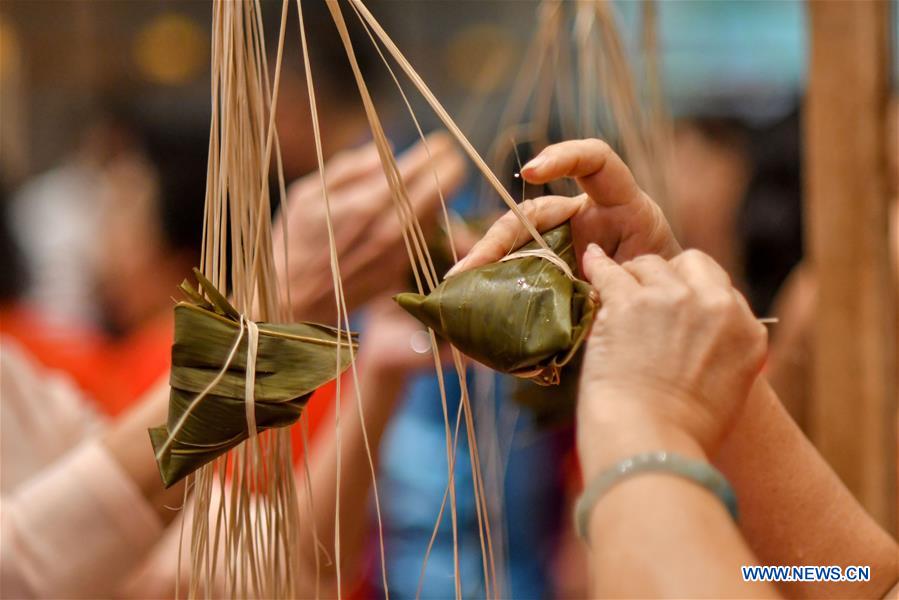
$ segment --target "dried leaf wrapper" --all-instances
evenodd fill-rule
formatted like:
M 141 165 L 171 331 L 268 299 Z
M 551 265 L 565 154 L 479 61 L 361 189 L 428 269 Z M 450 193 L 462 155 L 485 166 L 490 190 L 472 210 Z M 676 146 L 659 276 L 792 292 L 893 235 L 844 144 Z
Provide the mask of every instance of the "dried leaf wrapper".
M 166 424 L 148 430 L 166 488 L 249 438 L 245 394 L 249 343 L 240 314 L 208 280 L 195 270 L 201 289 L 210 300 L 186 281 L 180 286 L 188 300 L 175 305 L 175 330 L 171 367 L 169 409 Z M 355 335 L 343 332 L 338 341 L 337 329 L 311 323 L 283 324 L 257 323 L 258 333 L 253 402 L 257 434 L 269 428 L 289 426 L 298 420 L 308 399 L 317 388 L 335 378 L 338 370 L 343 371 L 351 361 L 350 344 L 356 345 Z M 216 379 L 220 379 L 189 413 L 188 408 Z M 231 357 L 238 336 L 240 341 Z M 175 432 L 167 446 L 171 431 Z
M 400 306 L 468 356 L 498 371 L 529 379 L 543 385 L 559 384 L 561 368 L 569 362 L 582 344 L 589 330 L 596 309 L 591 284 L 567 276 L 558 266 L 540 256 L 528 256 L 482 266 L 448 278 L 426 296 L 413 293 L 399 294 L 396 299 Z M 572 242 L 570 225 L 566 223 L 544 234 L 546 243 L 576 274 L 577 264 Z M 530 242 L 521 250 L 538 250 L 537 242 Z

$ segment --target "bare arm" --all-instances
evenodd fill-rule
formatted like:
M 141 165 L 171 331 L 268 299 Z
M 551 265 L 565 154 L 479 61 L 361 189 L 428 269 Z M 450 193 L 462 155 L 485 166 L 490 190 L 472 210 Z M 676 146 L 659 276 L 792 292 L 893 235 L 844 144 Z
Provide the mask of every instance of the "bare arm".
M 871 584 L 804 584 L 783 589 L 790 594 L 882 596 L 899 576 L 897 543 L 877 527 L 852 497 L 791 420 L 765 381 L 757 384 L 735 426 L 715 458 L 737 490 L 744 516 L 743 533 L 763 564 L 871 564 L 872 578 Z M 570 218 L 577 237 L 576 246 L 580 251 L 590 242 L 596 242 L 619 263 L 648 252 L 669 258 L 681 252 L 663 216 L 651 199 L 637 187 L 630 172 L 606 144 L 597 140 L 581 140 L 552 145 L 541 153 L 543 160 L 526 164 L 521 173 L 531 183 L 540 183 L 563 177 L 575 177 L 585 194 L 576 198 L 546 197 L 530 201 L 525 211 L 542 231 Z M 497 222 L 460 265 L 461 270 L 496 260 L 509 250 L 528 238 L 511 214 Z
M 644 474 L 617 484 L 598 503 L 593 512 L 590 526 L 591 550 L 589 562 L 593 577 L 593 593 L 599 597 L 673 597 L 760 598 L 777 596 L 768 584 L 742 582 L 740 567 L 758 563 L 722 503 L 710 492 L 684 479 L 663 474 Z M 644 420 L 626 425 L 616 419 L 616 424 L 606 423 L 607 427 L 591 428 L 591 434 L 604 439 L 602 456 L 585 462 L 585 480 L 619 460 L 637 453 L 662 449 L 700 460 L 706 460 L 704 453 L 697 443 L 678 430 L 650 427 Z
M 741 505 L 741 528 L 750 546 L 763 564 L 794 565 L 871 565 L 871 582 L 829 582 L 784 584 L 783 591 L 791 596 L 815 598 L 846 597 L 881 598 L 899 580 L 899 546 L 861 507 L 792 420 L 764 378 L 760 378 L 754 387 L 739 419 L 716 457 L 716 462 L 735 488 Z
M 72 436 L 79 426 L 78 419 L 90 411 L 75 388 L 53 382 L 57 378 L 44 372 L 32 372 L 28 364 L 10 349 L 4 348 L 2 401 L 12 403 L 25 432 L 20 434 L 9 458 L 15 459 L 16 452 L 42 452 L 46 436 L 62 432 L 73 446 L 55 445 L 63 453 L 14 485 L 0 499 L 0 586 L 9 597 L 113 596 L 124 577 L 142 562 L 163 533 L 162 524 L 175 513 L 164 508 L 166 500 L 145 427 L 155 421 L 158 407 L 165 411 L 165 398 L 151 397 L 139 408 L 150 422 L 143 422 L 133 413 L 111 424 L 104 434 L 96 435 L 84 428 L 80 436 Z M 41 407 L 53 410 L 50 426 L 33 427 L 21 416 L 39 417 Z
M 584 272 L 600 296 L 602 308 L 596 319 L 585 351 L 578 407 L 578 451 L 587 484 L 619 461 L 644 452 L 665 451 L 705 463 L 744 402 L 764 359 L 765 330 L 755 322 L 743 298 L 733 290 L 724 271 L 707 256 L 689 251 L 669 262 L 657 257 L 639 258 L 619 266 L 593 245 L 583 255 Z M 654 471 L 616 482 L 596 503 L 590 513 L 591 565 L 595 593 L 603 597 L 775 597 L 771 585 L 744 582 L 740 567 L 756 561 L 722 502 L 712 493 L 684 477 Z

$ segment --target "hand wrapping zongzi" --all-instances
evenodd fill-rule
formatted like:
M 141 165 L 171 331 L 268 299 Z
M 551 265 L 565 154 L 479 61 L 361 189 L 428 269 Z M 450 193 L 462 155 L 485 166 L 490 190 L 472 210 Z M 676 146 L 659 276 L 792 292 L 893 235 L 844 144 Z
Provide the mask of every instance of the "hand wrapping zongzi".
M 195 270 L 198 281 L 210 300 L 206 300 L 185 281 L 180 288 L 190 300 L 175 305 L 175 330 L 170 381 L 171 388 L 167 423 L 149 430 L 163 482 L 168 487 L 249 438 L 245 398 L 249 342 L 246 323 L 240 315 L 203 275 Z M 290 425 L 298 420 L 306 403 L 316 389 L 336 376 L 338 341 L 336 329 L 311 323 L 285 324 L 258 323 L 253 403 L 257 431 Z M 340 339 L 340 370 L 346 369 L 350 362 L 350 343 L 345 332 Z M 205 391 L 205 395 L 188 413 L 188 407 Z
M 446 279 L 427 296 L 413 293 L 401 293 L 395 298 L 402 307 L 468 356 L 498 371 L 530 379 L 545 385 L 558 384 L 560 368 L 568 363 L 581 345 L 592 323 L 595 307 L 590 284 L 570 277 L 555 263 L 540 256 L 524 256 L 475 268 Z M 565 223 L 544 234 L 546 243 L 575 273 L 577 268 L 569 224 Z M 539 250 L 535 241 L 523 247 L 524 251 Z

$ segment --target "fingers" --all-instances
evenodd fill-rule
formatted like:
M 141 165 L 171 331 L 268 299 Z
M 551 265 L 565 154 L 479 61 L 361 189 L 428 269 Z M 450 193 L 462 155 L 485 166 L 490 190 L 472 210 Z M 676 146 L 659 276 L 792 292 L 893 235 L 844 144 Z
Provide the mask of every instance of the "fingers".
M 397 166 L 404 181 L 407 182 L 428 173 L 433 179 L 433 169 L 432 164 L 444 163 L 451 159 L 462 161 L 461 156 L 452 139 L 447 133 L 440 131 L 429 134 L 424 141 L 419 141 L 398 157 Z
M 672 290 L 687 291 L 685 283 L 669 262 L 657 255 L 644 255 L 623 264 L 622 268 L 628 272 L 643 286 L 664 286 Z
M 540 184 L 564 177 L 574 177 L 582 189 L 600 206 L 616 206 L 639 200 L 643 194 L 626 164 L 605 142 L 597 139 L 567 141 L 548 146 L 522 168 L 521 174 L 529 183 Z
M 428 135 L 424 141 L 420 141 L 408 149 L 396 159 L 397 170 L 407 191 L 409 199 L 417 215 L 427 214 L 435 209 L 440 196 L 437 191 L 438 180 L 444 196 L 451 194 L 460 185 L 464 175 L 464 160 L 447 133 L 437 132 Z M 369 208 L 375 212 L 380 213 L 390 206 L 393 197 L 379 160 L 368 181 L 358 181 L 360 186 L 364 186 Z
M 696 250 L 687 250 L 670 261 L 670 265 L 682 278 L 698 289 L 719 288 L 730 289 L 732 286 L 730 277 L 724 269 L 708 255 Z
M 352 184 L 380 171 L 380 162 L 376 146 L 371 142 L 361 147 L 342 151 L 335 154 L 327 163 L 325 169 L 326 181 L 329 190 L 335 190 Z M 318 175 L 314 172 L 315 178 L 314 184 L 318 186 Z
M 497 261 L 509 252 L 528 242 L 531 238 L 517 216 L 510 211 L 505 214 L 491 226 L 482 239 L 472 247 L 471 251 L 448 272 L 448 276 L 482 265 Z M 539 232 L 551 229 L 570 219 L 589 200 L 585 195 L 575 197 L 547 196 L 525 201 L 518 205 L 519 209 L 535 227 Z
M 336 202 L 340 202 L 341 196 L 336 193 L 353 184 L 376 175 L 381 172 L 377 151 L 374 144 L 370 143 L 360 147 L 335 153 L 327 162 L 325 166 L 325 181 Z M 317 169 L 289 184 L 287 191 L 287 201 L 290 206 L 299 206 L 308 207 L 310 202 L 320 197 L 321 193 L 321 180 Z
M 719 314 L 732 315 L 735 307 L 744 323 L 752 323 L 752 331 L 767 334 L 764 327 L 757 322 L 748 303 L 741 293 L 733 287 L 729 275 L 719 264 L 706 254 L 696 250 L 688 250 L 670 261 L 671 267 L 694 291 L 705 311 L 710 315 Z
M 637 280 L 627 271 L 606 255 L 598 245 L 590 244 L 585 252 L 583 260 L 583 267 L 584 275 L 597 291 L 603 304 L 607 304 L 616 298 L 632 294 L 639 286 Z
M 432 152 L 433 161 L 428 161 L 427 168 L 418 172 L 414 177 L 406 178 L 406 185 L 409 199 L 416 216 L 420 219 L 427 218 L 440 208 L 441 192 L 445 200 L 453 194 L 463 182 L 465 174 L 465 165 L 462 155 L 457 151 L 453 150 L 436 154 Z
M 625 263 L 619 267 L 596 244 L 590 244 L 584 256 L 584 273 L 600 294 L 609 293 L 614 296 L 621 290 L 631 294 L 641 287 L 657 287 L 665 289 L 667 295 L 684 297 L 692 291 L 708 305 L 724 305 L 736 298 L 741 308 L 748 308 L 743 298 L 732 286 L 728 274 L 710 257 L 696 250 L 690 250 L 669 261 L 654 255 L 645 255 Z M 622 272 L 628 275 L 630 279 L 624 288 L 620 285 L 609 290 L 604 286 L 615 285 L 616 281 L 623 281 Z M 612 270 L 612 264 L 618 268 Z

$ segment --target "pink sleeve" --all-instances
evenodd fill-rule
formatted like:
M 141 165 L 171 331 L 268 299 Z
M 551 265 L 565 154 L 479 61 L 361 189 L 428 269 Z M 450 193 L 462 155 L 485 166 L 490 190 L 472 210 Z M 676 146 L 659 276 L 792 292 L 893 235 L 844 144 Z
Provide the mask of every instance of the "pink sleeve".
M 95 597 L 113 594 L 121 580 L 138 565 L 161 536 L 163 529 L 159 518 L 127 475 L 98 441 L 83 444 L 55 463 L 20 485 L 0 502 L 0 589 L 3 597 Z

